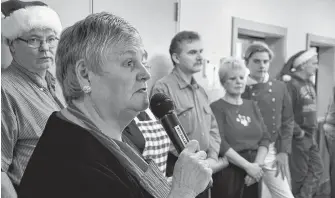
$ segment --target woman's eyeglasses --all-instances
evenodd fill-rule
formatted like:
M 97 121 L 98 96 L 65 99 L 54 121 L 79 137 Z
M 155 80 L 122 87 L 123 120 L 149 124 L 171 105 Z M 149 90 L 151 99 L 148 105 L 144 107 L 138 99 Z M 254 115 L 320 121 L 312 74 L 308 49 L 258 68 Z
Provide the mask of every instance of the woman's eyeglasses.
M 56 47 L 58 43 L 59 39 L 55 37 L 52 37 L 45 40 L 40 39 L 36 38 L 32 38 L 28 39 L 27 40 L 19 37 L 20 38 L 16 38 L 19 40 L 27 43 L 28 47 L 33 48 L 37 48 L 41 47 L 44 42 L 46 42 L 50 48 Z

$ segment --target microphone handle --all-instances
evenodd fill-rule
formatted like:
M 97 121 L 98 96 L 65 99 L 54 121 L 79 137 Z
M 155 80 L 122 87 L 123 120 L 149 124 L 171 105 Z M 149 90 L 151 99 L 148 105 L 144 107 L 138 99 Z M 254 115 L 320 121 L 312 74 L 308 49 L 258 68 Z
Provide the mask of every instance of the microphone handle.
M 172 114 L 168 114 L 162 117 L 160 120 L 163 127 L 167 133 L 174 146 L 179 154 L 181 153 L 186 146 L 186 145 L 189 141 L 189 139 L 185 132 L 185 131 L 180 123 L 178 118 L 175 112 L 170 113 Z M 206 190 L 212 187 L 213 184 L 213 180 L 211 180 L 206 188 Z

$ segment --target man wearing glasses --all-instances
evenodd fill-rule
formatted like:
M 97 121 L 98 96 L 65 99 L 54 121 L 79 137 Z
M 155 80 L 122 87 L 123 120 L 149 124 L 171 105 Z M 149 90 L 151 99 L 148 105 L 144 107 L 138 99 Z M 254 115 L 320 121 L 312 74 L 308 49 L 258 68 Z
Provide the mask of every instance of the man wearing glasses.
M 48 118 L 53 111 L 58 111 L 63 107 L 63 103 L 57 95 L 59 87 L 56 84 L 56 80 L 48 70 L 55 63 L 55 54 L 59 36 L 62 28 L 58 14 L 42 2 L 23 2 L 15 0 L 11 0 L 1 3 L 2 11 L 5 17 L 2 20 L 2 35 L 9 47 L 13 60 L 9 67 L 4 70 L 1 75 L 1 107 L 2 111 L 1 122 L 1 181 L 2 197 L 17 197 L 16 192 L 18 190 L 21 178 L 40 136 L 41 136 Z

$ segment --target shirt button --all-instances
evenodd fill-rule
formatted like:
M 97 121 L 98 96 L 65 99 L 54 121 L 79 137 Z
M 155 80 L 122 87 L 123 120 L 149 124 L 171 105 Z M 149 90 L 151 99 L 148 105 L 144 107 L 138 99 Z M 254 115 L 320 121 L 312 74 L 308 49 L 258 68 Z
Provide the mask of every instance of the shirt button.
M 274 130 L 271 132 L 276 133 L 276 131 Z
M 253 87 L 251 84 L 250 88 L 252 89 Z
M 272 86 L 272 82 L 269 82 L 269 85 Z
M 186 115 L 184 112 L 183 116 L 185 117 Z
M 275 109 L 273 107 L 272 111 L 275 112 Z
M 275 98 L 272 98 L 272 102 L 275 102 Z
M 269 89 L 270 94 L 272 91 L 272 89 Z
M 40 88 L 41 91 L 44 91 L 44 88 Z
M 277 123 L 273 123 L 273 126 L 277 125 L 275 124 Z
M 275 116 L 271 117 L 274 119 L 275 119 Z
M 252 96 L 255 96 L 255 93 L 252 93 Z

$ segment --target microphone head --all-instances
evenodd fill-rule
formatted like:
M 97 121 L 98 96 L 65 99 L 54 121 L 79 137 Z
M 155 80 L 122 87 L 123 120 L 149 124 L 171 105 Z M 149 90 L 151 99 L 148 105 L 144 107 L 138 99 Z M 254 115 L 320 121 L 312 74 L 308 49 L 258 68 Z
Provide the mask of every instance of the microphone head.
M 151 97 L 150 104 L 150 108 L 153 113 L 156 117 L 160 119 L 165 116 L 165 115 L 171 113 L 173 110 L 174 112 L 174 104 L 170 97 L 169 98 L 166 94 L 160 93 L 156 93 Z

